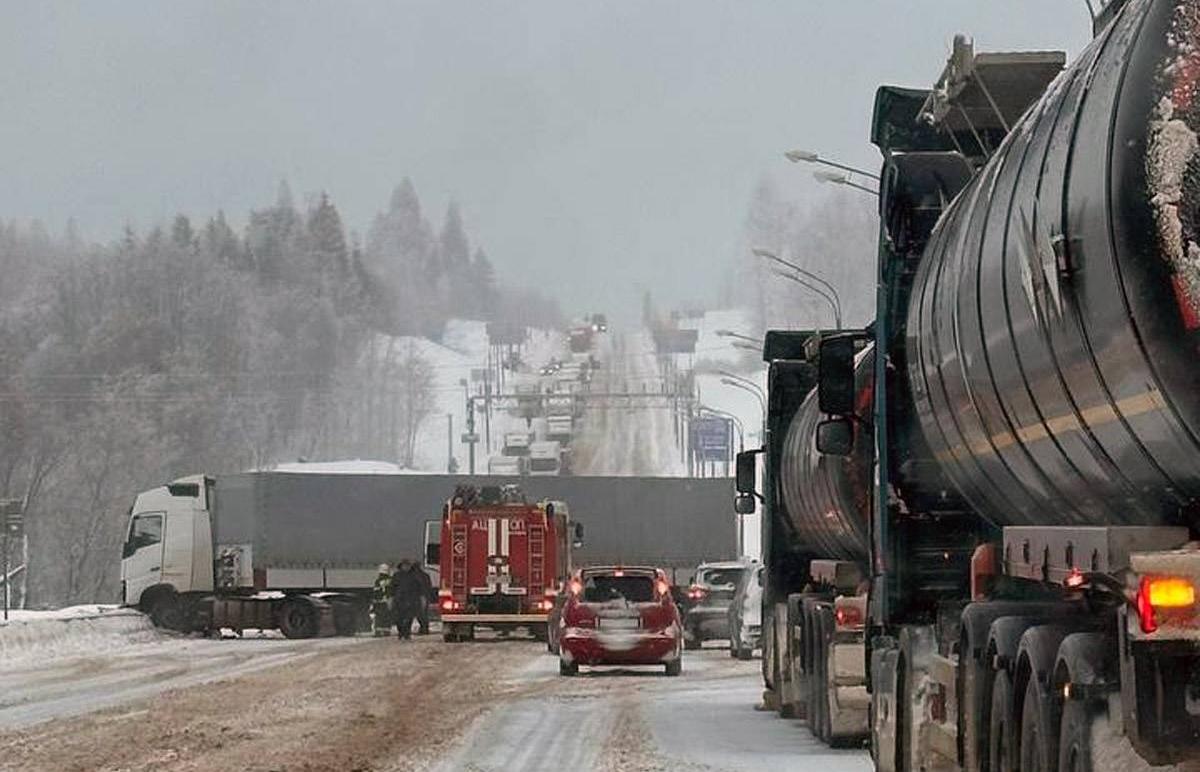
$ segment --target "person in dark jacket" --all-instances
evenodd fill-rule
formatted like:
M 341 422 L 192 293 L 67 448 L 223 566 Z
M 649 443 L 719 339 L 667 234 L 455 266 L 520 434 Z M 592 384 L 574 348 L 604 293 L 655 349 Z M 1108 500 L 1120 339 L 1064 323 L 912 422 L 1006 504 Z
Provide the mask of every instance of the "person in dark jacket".
M 430 625 L 429 608 L 430 603 L 436 601 L 431 579 L 428 574 L 419 563 L 413 563 L 413 569 L 422 586 L 422 597 L 416 608 L 419 634 L 424 635 L 428 634 Z
M 397 627 L 398 637 L 403 640 L 411 639 L 413 618 L 417 615 L 418 605 L 424 602 L 425 596 L 423 581 L 417 575 L 419 571 L 411 561 L 404 559 L 399 562 L 393 577 L 393 613 Z

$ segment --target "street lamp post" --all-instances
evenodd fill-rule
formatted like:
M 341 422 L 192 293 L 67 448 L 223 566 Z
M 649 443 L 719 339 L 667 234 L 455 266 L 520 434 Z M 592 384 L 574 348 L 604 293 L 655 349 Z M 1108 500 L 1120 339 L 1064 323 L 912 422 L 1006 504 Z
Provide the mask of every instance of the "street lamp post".
M 784 153 L 785 158 L 794 163 L 808 163 L 819 164 L 879 181 L 879 176 L 871 172 L 835 161 L 823 158 L 818 153 L 802 150 L 791 150 Z
M 841 329 L 842 325 L 840 308 L 834 298 L 800 276 L 788 272 L 780 269 L 774 269 L 773 273 L 780 277 L 801 285 L 822 297 L 830 306 L 834 317 L 835 329 Z
M 820 294 L 833 306 L 836 325 L 839 330 L 842 326 L 841 321 L 842 317 L 840 295 L 835 287 L 829 282 L 815 273 L 785 259 L 769 250 L 761 248 L 753 248 L 752 253 L 761 258 L 771 261 L 788 268 L 820 286 L 820 288 L 813 286 L 807 282 L 787 274 L 779 274 L 799 283 Z
M 714 332 L 717 337 L 729 338 L 733 338 L 751 343 L 757 344 L 761 346 L 764 342 L 763 339 L 749 336 L 726 329 L 720 329 Z
M 734 377 L 722 377 L 721 383 L 747 392 L 753 395 L 759 403 L 762 413 L 764 427 L 766 423 L 766 405 L 765 400 L 760 388 L 752 382 Z
M 875 196 L 879 196 L 879 191 L 863 185 L 853 182 L 848 173 L 831 172 L 823 170 L 818 170 L 813 172 L 813 177 L 822 182 L 841 185 L 862 191 Z

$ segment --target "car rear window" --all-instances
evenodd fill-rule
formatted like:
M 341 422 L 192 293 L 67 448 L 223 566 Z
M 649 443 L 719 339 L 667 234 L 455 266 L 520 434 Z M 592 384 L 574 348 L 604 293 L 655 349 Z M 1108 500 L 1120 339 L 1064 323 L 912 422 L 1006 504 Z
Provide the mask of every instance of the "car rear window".
M 710 586 L 722 586 L 727 585 L 736 586 L 740 580 L 745 569 L 738 567 L 734 568 L 713 568 L 702 571 L 698 580 L 698 583 Z
M 592 575 L 584 578 L 583 600 L 587 603 L 602 603 L 622 599 L 631 603 L 651 602 L 654 598 L 654 581 L 650 576 L 638 575 L 615 576 L 611 575 Z

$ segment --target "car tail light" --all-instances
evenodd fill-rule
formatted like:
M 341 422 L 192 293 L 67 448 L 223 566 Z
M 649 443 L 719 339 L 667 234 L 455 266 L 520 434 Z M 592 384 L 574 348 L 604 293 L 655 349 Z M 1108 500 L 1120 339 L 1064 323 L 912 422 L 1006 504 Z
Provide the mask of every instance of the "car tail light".
M 1158 612 L 1163 611 L 1169 613 L 1194 608 L 1196 601 L 1194 585 L 1190 580 L 1178 577 L 1142 577 L 1135 599 L 1135 605 L 1142 631 L 1147 634 L 1155 632 L 1158 628 Z
M 708 593 L 707 589 L 698 585 L 693 585 L 688 589 L 687 596 L 690 600 L 697 601 L 702 600 Z

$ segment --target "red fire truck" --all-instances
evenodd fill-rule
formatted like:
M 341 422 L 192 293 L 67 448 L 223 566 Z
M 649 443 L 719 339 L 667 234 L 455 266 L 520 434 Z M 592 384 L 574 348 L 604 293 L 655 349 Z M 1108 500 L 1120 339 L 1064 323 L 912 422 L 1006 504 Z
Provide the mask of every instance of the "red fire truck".
M 476 627 L 487 627 L 504 634 L 522 627 L 539 640 L 545 640 L 547 618 L 562 582 L 572 574 L 571 549 L 582 544 L 582 525 L 570 521 L 567 505 L 560 501 L 529 502 L 517 485 L 487 487 L 459 486 L 443 509 L 439 542 L 427 546 L 427 562 L 436 563 L 440 569 L 439 608 L 443 625 L 443 639 L 449 642 L 473 639 Z

